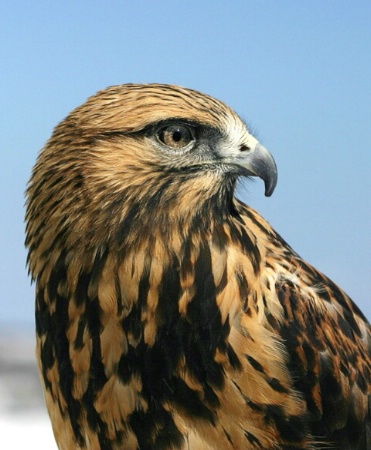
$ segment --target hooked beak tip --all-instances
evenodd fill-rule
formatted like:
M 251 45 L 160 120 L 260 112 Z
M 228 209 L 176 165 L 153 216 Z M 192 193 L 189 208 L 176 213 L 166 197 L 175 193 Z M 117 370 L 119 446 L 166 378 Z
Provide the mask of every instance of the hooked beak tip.
M 254 175 L 260 177 L 264 181 L 265 185 L 265 196 L 268 197 L 272 195 L 274 191 L 277 184 L 277 180 L 278 176 L 277 171 L 277 167 L 275 161 L 273 157 L 267 149 L 262 145 L 258 143 L 253 151 L 247 156 L 245 161 L 243 165 Z

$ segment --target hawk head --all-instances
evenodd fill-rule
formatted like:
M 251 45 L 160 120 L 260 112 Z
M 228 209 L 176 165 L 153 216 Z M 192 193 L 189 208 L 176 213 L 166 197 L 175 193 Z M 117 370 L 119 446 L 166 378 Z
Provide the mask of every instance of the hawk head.
M 265 181 L 265 195 L 271 195 L 277 182 L 276 165 L 270 153 L 254 138 L 238 115 L 224 103 L 199 92 L 171 85 L 153 84 L 144 85 L 128 84 L 108 88 L 89 98 L 87 102 L 73 111 L 56 129 L 40 155 L 29 186 L 27 218 L 33 217 L 27 228 L 27 244 L 30 248 L 31 273 L 36 277 L 41 263 L 32 260 L 33 251 L 37 246 L 39 254 L 60 243 L 72 247 L 88 241 L 95 248 L 124 233 L 133 243 L 140 238 L 136 231 L 140 229 L 142 235 L 151 232 L 156 223 L 163 228 L 170 222 L 185 222 L 202 211 L 214 211 L 217 218 L 233 212 L 233 194 L 237 179 L 242 176 L 259 176 Z

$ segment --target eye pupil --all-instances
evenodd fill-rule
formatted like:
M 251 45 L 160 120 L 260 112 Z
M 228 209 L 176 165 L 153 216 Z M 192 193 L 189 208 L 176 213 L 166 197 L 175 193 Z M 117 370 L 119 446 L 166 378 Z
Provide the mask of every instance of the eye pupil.
M 179 142 L 182 138 L 182 134 L 180 130 L 175 130 L 177 131 L 174 131 L 173 135 L 173 139 L 175 142 Z
M 181 125 L 171 125 L 165 127 L 160 130 L 158 134 L 158 138 L 162 143 L 171 148 L 180 149 L 185 147 L 193 141 L 195 140 L 193 128 Z

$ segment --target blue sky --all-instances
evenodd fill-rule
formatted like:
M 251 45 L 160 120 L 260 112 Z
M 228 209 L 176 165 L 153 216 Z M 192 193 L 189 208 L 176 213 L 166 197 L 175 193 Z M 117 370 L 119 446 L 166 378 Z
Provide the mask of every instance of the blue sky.
M 57 123 L 90 95 L 107 86 L 129 82 L 160 82 L 178 84 L 200 90 L 227 102 L 247 121 L 262 142 L 275 157 L 279 172 L 279 182 L 273 197 L 266 199 L 261 181 L 246 183 L 239 193 L 243 200 L 259 210 L 296 251 L 329 276 L 351 295 L 367 316 L 371 319 L 371 197 L 371 1 L 359 0 L 354 2 L 338 0 L 214 1 L 62 1 L 14 2 L 3 0 L 0 5 L 0 142 L 2 167 L 1 186 L 0 255 L 1 299 L 0 322 L 33 323 L 34 294 L 25 267 L 26 252 L 24 248 L 24 191 L 37 155 Z

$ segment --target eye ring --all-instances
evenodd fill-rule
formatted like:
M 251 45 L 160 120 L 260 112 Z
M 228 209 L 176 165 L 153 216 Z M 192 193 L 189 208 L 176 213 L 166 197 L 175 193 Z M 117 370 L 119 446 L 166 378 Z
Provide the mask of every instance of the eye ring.
M 159 130 L 157 134 L 159 141 L 168 147 L 174 149 L 182 149 L 186 147 L 195 140 L 195 132 L 193 128 L 185 125 L 179 124 L 174 124 L 163 127 Z

